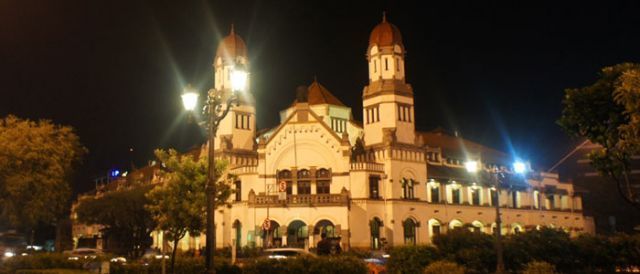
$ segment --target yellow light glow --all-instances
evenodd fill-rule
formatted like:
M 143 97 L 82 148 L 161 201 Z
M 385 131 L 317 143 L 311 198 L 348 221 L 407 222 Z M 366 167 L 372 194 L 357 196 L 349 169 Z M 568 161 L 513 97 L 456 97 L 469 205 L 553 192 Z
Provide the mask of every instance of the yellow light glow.
M 184 90 L 188 92 L 186 92 L 181 96 L 184 108 L 189 111 L 193 111 L 196 107 L 199 95 L 196 92 Z
M 247 81 L 248 76 L 246 71 L 240 70 L 233 70 L 231 73 L 231 82 L 233 91 L 244 91 L 246 87 Z
M 465 167 L 468 172 L 474 173 L 478 171 L 478 162 L 476 161 L 469 161 L 465 162 Z

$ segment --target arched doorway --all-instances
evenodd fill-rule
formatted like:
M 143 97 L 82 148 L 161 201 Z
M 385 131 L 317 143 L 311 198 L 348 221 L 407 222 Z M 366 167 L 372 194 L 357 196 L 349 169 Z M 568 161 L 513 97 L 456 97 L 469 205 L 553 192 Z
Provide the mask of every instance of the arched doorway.
M 282 231 L 281 231 L 279 223 L 273 220 L 270 220 L 269 230 L 262 230 L 263 246 L 265 248 L 280 247 L 282 244 Z
M 290 223 L 287 229 L 287 246 L 292 247 L 296 247 L 303 248 L 305 245 L 305 241 L 308 237 L 308 229 L 307 225 L 303 222 L 299 220 L 295 220 Z
M 371 249 L 376 250 L 378 250 L 383 247 L 380 240 L 381 230 L 383 227 L 382 221 L 379 218 L 375 217 L 370 221 L 370 227 L 371 245 Z
M 242 225 L 240 221 L 239 220 L 235 220 L 232 226 L 234 229 L 235 242 L 235 246 L 238 248 L 241 248 L 242 232 Z
M 404 237 L 404 243 L 408 245 L 415 245 L 416 243 L 416 229 L 417 225 L 415 221 L 411 218 L 407 218 L 403 223 Z

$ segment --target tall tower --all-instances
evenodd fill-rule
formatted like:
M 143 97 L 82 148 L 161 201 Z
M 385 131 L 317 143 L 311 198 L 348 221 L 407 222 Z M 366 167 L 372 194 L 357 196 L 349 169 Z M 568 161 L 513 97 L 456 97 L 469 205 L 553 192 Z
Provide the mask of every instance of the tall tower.
M 369 71 L 369 84 L 363 89 L 363 109 L 364 141 L 367 146 L 382 143 L 385 139 L 392 138 L 399 143 L 414 144 L 415 140 L 414 103 L 412 87 L 405 82 L 405 68 L 404 64 L 405 50 L 399 29 L 394 25 L 388 22 L 384 14 L 381 22 L 377 25 L 370 34 L 367 56 Z
M 226 117 L 220 122 L 216 136 L 215 148 L 249 150 L 253 150 L 256 127 L 255 110 L 250 94 L 250 80 L 245 90 L 239 96 L 239 105 L 232 108 Z M 232 24 L 229 36 L 227 36 L 219 43 L 213 65 L 214 73 L 214 88 L 223 92 L 223 98 L 228 96 L 232 93 L 231 76 L 231 72 L 237 67 L 241 67 L 248 70 L 249 64 L 246 45 L 242 38 L 236 34 Z

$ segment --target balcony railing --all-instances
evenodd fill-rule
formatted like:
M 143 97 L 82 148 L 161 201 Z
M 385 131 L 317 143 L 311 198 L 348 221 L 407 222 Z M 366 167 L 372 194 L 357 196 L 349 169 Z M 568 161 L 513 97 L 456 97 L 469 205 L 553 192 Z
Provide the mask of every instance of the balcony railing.
M 335 194 L 309 194 L 287 195 L 286 200 L 279 200 L 279 195 L 257 195 L 250 193 L 249 196 L 249 206 L 260 207 L 280 207 L 284 206 L 293 207 L 306 207 L 329 206 L 347 206 L 349 201 L 347 193 Z
M 352 162 L 351 165 L 351 170 L 354 171 L 367 171 L 384 172 L 384 165 L 379 163 L 367 162 Z

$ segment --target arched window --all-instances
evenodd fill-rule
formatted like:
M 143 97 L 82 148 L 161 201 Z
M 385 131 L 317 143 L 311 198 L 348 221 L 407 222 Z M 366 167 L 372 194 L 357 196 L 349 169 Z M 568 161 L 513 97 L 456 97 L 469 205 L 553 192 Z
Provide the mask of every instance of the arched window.
M 370 230 L 371 244 L 371 248 L 374 250 L 379 250 L 382 246 L 380 241 L 381 229 L 383 229 L 383 225 L 381 220 L 379 218 L 375 217 L 370 221 Z
M 519 223 L 515 223 L 511 225 L 512 229 L 512 233 L 516 234 L 520 234 L 520 233 L 524 232 L 524 230 L 522 226 L 523 225 L 517 224 Z
M 480 205 L 481 203 L 481 187 L 475 185 L 470 188 L 471 194 L 471 204 L 474 205 Z
M 472 227 L 471 228 L 473 232 L 482 232 L 484 226 L 482 222 L 475 220 L 477 221 L 473 221 L 471 224 Z
M 453 230 L 454 229 L 461 228 L 463 227 L 463 223 L 460 221 L 455 219 L 449 222 L 449 228 Z
M 401 182 L 403 190 L 403 199 L 414 199 L 414 183 L 413 179 L 409 179 L 403 178 L 402 177 Z
M 316 171 L 316 193 L 319 194 L 330 194 L 331 175 L 329 170 L 323 168 Z
M 435 219 L 431 219 L 428 221 L 429 227 L 429 233 L 430 237 L 436 236 L 441 234 L 441 222 Z
M 306 194 L 310 194 L 311 187 L 311 178 L 309 170 L 305 169 L 304 169 L 297 171 L 297 194 L 301 195 Z
M 286 189 L 287 196 L 292 194 L 292 175 L 291 171 L 287 170 L 283 170 L 278 172 L 278 181 L 285 181 L 287 186 Z
M 416 229 L 417 225 L 415 221 L 413 219 L 409 218 L 403 222 L 404 234 L 404 243 L 406 244 L 415 245 L 416 243 Z
M 434 180 L 431 180 L 428 185 L 429 187 L 428 186 L 430 197 L 430 202 L 433 203 L 439 203 L 440 201 L 440 187 L 439 183 Z

